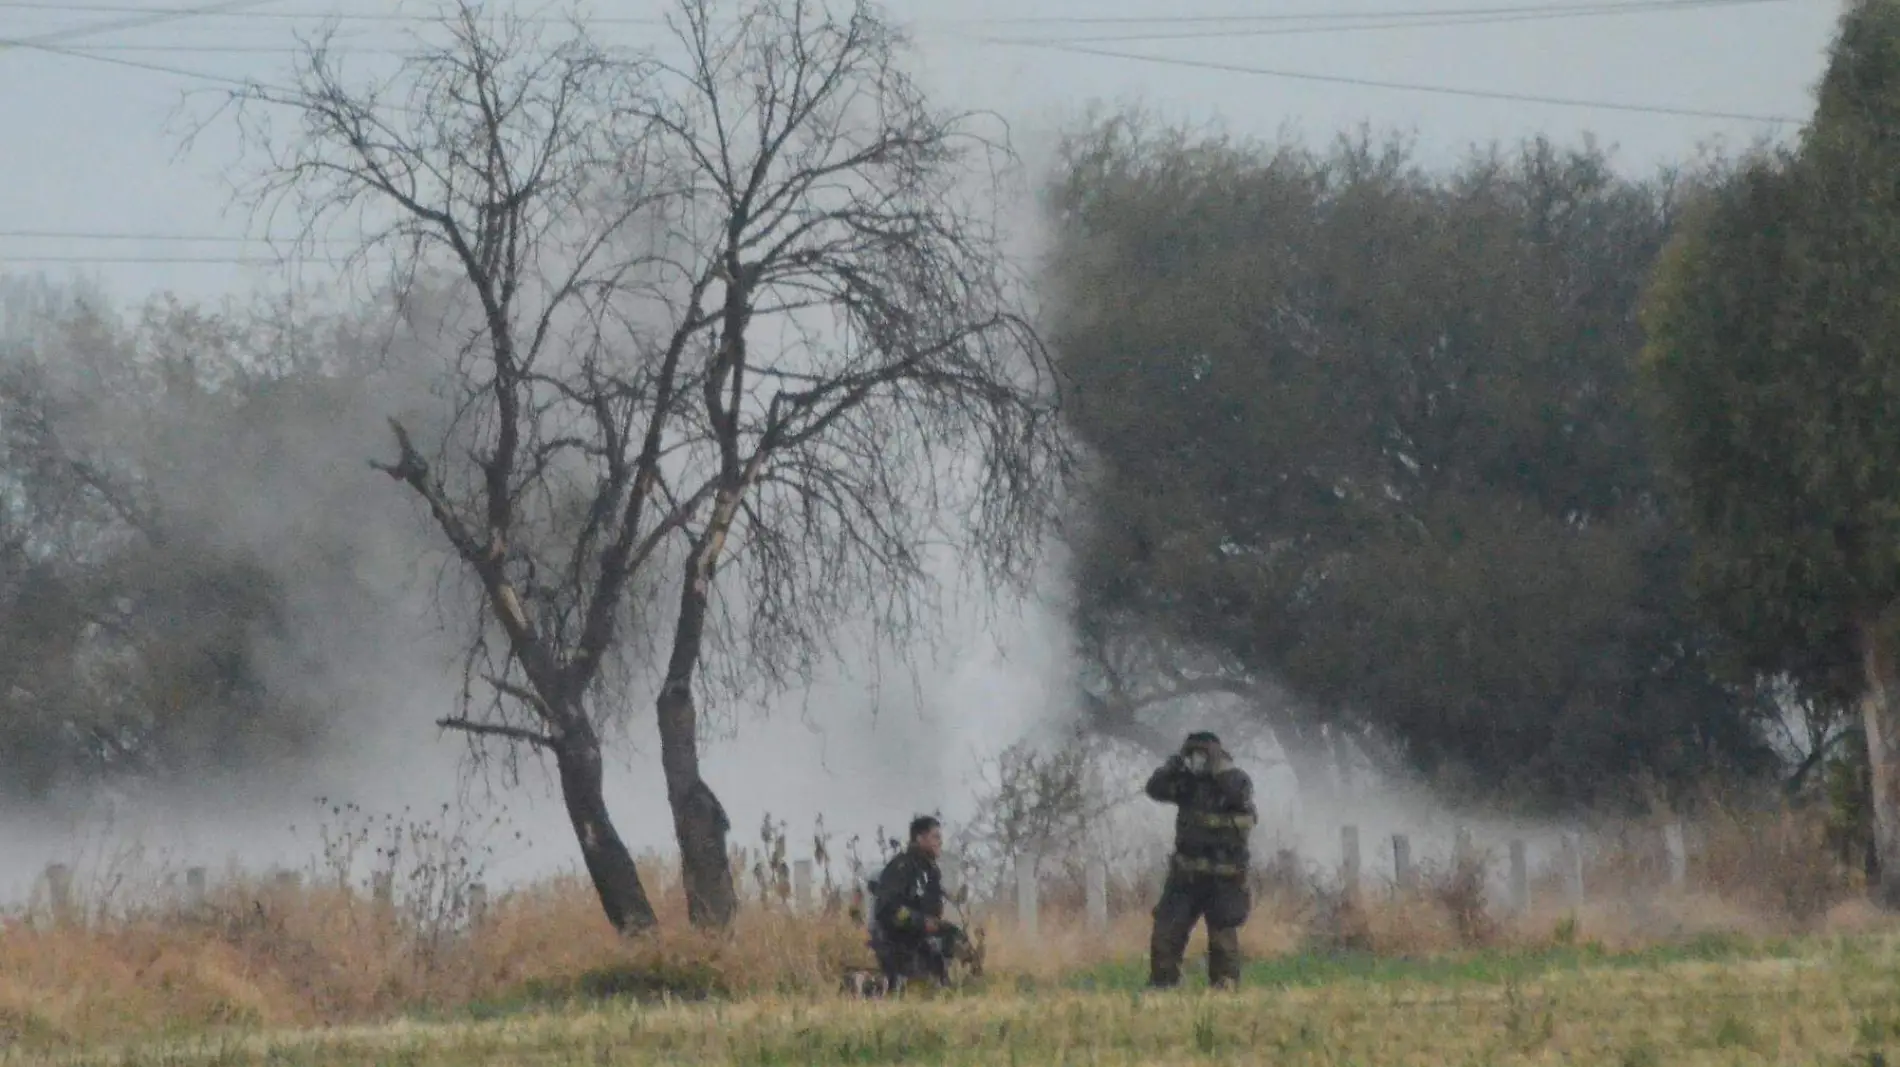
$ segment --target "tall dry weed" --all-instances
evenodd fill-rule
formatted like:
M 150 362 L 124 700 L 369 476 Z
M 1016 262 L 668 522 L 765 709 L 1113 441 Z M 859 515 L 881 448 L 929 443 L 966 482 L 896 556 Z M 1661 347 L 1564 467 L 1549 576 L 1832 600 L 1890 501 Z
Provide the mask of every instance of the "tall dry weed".
M 830 842 L 818 831 L 810 911 L 794 908 L 784 825 L 771 823 L 734 869 L 756 875 L 736 925 L 718 934 L 691 930 L 677 873 L 655 856 L 640 861 L 663 925 L 658 935 L 628 940 L 613 935 L 585 878 L 570 873 L 497 894 L 476 914 L 474 889 L 490 854 L 481 833 L 430 829 L 339 811 L 323 852 L 297 884 L 229 871 L 196 907 L 181 901 L 176 873 L 116 861 L 113 876 L 80 880 L 87 897 L 68 923 L 17 925 L 0 932 L 0 1038 L 74 1044 L 217 1025 L 319 1025 L 595 995 L 747 996 L 757 994 L 834 995 L 843 970 L 871 964 L 861 923 L 848 906 L 849 892 L 881 858 L 848 846 L 848 872 L 833 874 Z M 1830 853 L 1818 823 L 1798 814 L 1712 811 L 1695 824 L 1690 887 L 1670 892 L 1650 827 L 1612 827 L 1599 837 L 1585 873 L 1590 900 L 1580 910 L 1568 906 L 1559 872 L 1541 872 L 1530 911 L 1509 916 L 1491 899 L 1488 869 L 1478 856 L 1440 869 L 1423 863 L 1410 890 L 1369 883 L 1353 894 L 1282 855 L 1254 880 L 1255 910 L 1242 935 L 1249 956 L 1349 951 L 1411 956 L 1587 940 L 1618 948 L 1721 928 L 1754 934 L 1871 928 L 1886 919 L 1853 906 L 1856 884 Z M 1098 930 L 1085 921 L 1086 892 L 1072 873 L 1045 878 L 1035 935 L 1020 931 L 1008 896 L 973 902 L 971 919 L 986 932 L 988 981 L 1051 981 L 1111 963 L 1138 972 L 1145 959 L 1158 871 L 1124 868 L 1108 879 L 1110 922 Z M 1188 949 L 1198 959 L 1206 943 L 1198 933 Z

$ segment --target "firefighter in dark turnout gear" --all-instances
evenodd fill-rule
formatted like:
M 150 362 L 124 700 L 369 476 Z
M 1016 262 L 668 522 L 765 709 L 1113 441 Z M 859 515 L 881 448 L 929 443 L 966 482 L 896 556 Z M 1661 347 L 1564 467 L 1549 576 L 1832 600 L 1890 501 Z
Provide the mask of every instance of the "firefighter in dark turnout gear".
M 942 831 L 937 819 L 922 815 L 911 822 L 908 847 L 891 860 L 872 885 L 873 898 L 872 946 L 891 990 L 897 990 L 907 981 L 927 976 L 942 985 L 949 981 L 948 964 L 963 934 L 957 926 L 943 919 L 944 894 L 938 861 L 942 847 Z
M 1252 901 L 1248 883 L 1250 834 L 1256 819 L 1250 776 L 1237 767 L 1214 733 L 1201 732 L 1190 735 L 1181 749 L 1150 777 L 1145 790 L 1151 799 L 1177 806 L 1174 850 L 1155 914 L 1151 943 L 1151 988 L 1172 988 L 1180 982 L 1183 956 L 1194 925 L 1205 918 L 1208 934 L 1208 969 L 1210 985 L 1232 987 L 1240 979 L 1239 931 L 1249 916 Z

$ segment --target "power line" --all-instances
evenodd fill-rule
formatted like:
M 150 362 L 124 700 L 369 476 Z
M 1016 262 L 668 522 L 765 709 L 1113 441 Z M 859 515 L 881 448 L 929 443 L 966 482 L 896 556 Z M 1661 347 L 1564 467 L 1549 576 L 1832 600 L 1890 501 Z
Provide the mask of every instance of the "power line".
M 244 18 L 279 21 L 321 21 L 427 23 L 441 22 L 441 15 L 397 12 L 269 12 L 242 12 Z M 168 18 L 182 16 L 187 11 L 175 8 L 157 9 L 124 5 L 83 3 L 67 4 L 50 0 L 0 0 L 0 9 L 123 14 L 138 13 L 149 15 L 156 13 Z M 664 25 L 663 19 L 652 17 L 618 16 L 589 16 L 580 21 L 591 24 Z M 516 16 L 517 21 L 525 23 L 566 23 L 567 19 L 554 16 Z
M 1158 32 L 1070 35 L 1044 38 L 985 38 L 987 43 L 1010 44 L 1056 43 L 1067 44 L 1251 38 L 1496 25 L 1553 21 L 1592 17 L 1663 13 L 1791 2 L 1785 0 L 1657 0 L 1647 4 L 1626 3 L 1543 12 L 1535 11 L 1382 22 L 1360 22 L 1329 25 L 1246 27 Z
M 128 8 L 118 10 L 140 12 L 139 17 L 111 20 L 51 31 L 20 38 L 0 38 L 0 51 L 21 47 L 42 47 L 78 38 L 151 26 L 187 18 L 231 14 L 273 3 L 279 0 L 230 0 L 224 3 L 189 9 L 165 9 L 155 12 L 149 9 Z
M 1321 83 L 1576 108 L 1767 123 L 1799 123 L 1805 120 L 1793 116 L 1752 114 L 1726 111 L 1548 96 L 1534 94 L 1483 90 L 1264 68 L 1179 57 L 1156 56 L 1044 41 L 998 40 L 997 43 L 1140 62 Z
M 1787 3 L 1792 0 L 1649 0 L 1645 2 L 1573 5 L 1543 9 L 1514 9 L 1497 13 L 1386 22 L 1352 22 L 1327 25 L 1288 26 L 1277 24 L 1261 27 L 1249 26 L 1222 30 L 1204 29 L 1180 31 L 1077 35 L 1038 38 L 986 37 L 977 39 L 986 44 L 1059 43 L 1066 44 L 1250 38 L 1493 25 L 1562 20 L 1587 17 L 1620 16 Z M 302 55 L 304 48 L 269 44 L 141 44 L 105 43 L 86 45 L 87 52 L 127 52 Z M 415 50 L 384 45 L 352 46 L 345 44 L 343 50 L 356 54 L 411 55 Z
M 128 44 L 112 43 L 100 44 L 88 43 L 83 48 L 57 49 L 42 45 L 26 44 L 20 46 L 32 50 L 87 57 L 120 53 L 264 54 L 303 54 L 305 49 L 288 45 L 172 44 Z M 350 49 L 377 54 L 392 50 L 380 47 L 368 49 Z
M 16 230 L 0 230 L 0 239 L 172 242 L 228 244 L 247 244 L 279 242 L 287 244 L 299 243 L 299 238 L 275 237 L 196 236 L 171 233 L 146 232 L 142 233 L 62 230 Z M 338 242 L 318 239 L 317 244 Z
M 0 255 L 0 265 L 11 264 L 52 263 L 97 265 L 180 265 L 189 264 L 250 266 L 287 264 L 292 260 L 252 257 L 130 256 L 76 255 L 8 255 Z
M 264 13 L 251 10 L 280 0 L 230 0 L 224 3 L 188 9 L 165 9 L 155 12 L 148 9 L 125 8 L 120 11 L 142 11 L 141 16 L 95 23 L 23 37 L 0 39 L 0 53 L 12 48 L 22 48 L 158 72 L 245 85 L 242 81 L 105 56 L 95 56 L 59 43 L 93 35 L 147 27 L 185 18 L 235 14 L 241 11 L 255 15 Z
M 269 245 L 274 242 L 289 246 L 364 246 L 368 240 L 330 239 L 320 238 L 304 242 L 288 237 L 242 237 L 226 235 L 198 235 L 156 232 L 10 229 L 0 231 L 0 240 L 115 242 L 143 242 L 165 244 L 201 244 L 218 246 Z M 0 263 L 41 262 L 55 263 L 158 264 L 185 264 L 189 263 L 246 265 L 312 262 L 337 263 L 338 257 L 317 255 L 295 256 L 285 254 L 269 255 L 260 250 L 256 253 L 154 254 L 124 253 L 25 253 L 0 252 Z
M 1141 16 L 1024 16 L 983 20 L 990 23 L 1061 25 L 1225 24 L 1282 23 L 1299 21 L 1384 20 L 1398 18 L 1438 18 L 1518 14 L 1556 14 L 1598 11 L 1606 12 L 1659 10 L 1705 7 L 1711 0 L 1582 0 L 1584 2 L 1524 4 L 1425 9 L 1390 8 L 1358 11 L 1284 12 L 1269 14 Z M 1789 0 L 1758 0 L 1762 2 L 1793 2 Z
M 215 44 L 196 45 L 190 44 L 88 44 L 82 49 L 71 50 L 86 55 L 118 53 L 154 53 L 300 55 L 308 54 L 304 47 L 281 45 Z M 416 53 L 416 49 L 379 45 L 368 47 L 337 47 L 336 52 L 363 55 L 407 55 Z
M 1536 94 L 1475 89 L 1255 67 L 1186 58 L 1140 54 L 1051 41 L 995 39 L 989 43 L 1042 49 L 1106 58 L 1310 82 L 1572 108 L 1778 124 L 1803 122 L 1800 117 L 1551 96 Z M 36 49 L 82 59 L 252 89 L 269 89 L 273 87 L 257 81 L 132 60 L 59 46 L 35 45 Z M 392 110 L 413 110 L 388 104 Z
M 22 45 L 33 50 L 112 65 L 229 85 L 245 89 L 269 87 L 258 81 L 197 71 L 171 66 L 121 58 L 109 55 L 96 54 L 90 51 L 55 45 L 28 43 Z
M 1388 8 L 1343 12 L 1335 11 L 1149 16 L 1009 16 L 974 19 L 919 20 L 924 25 L 1143 25 L 1219 24 L 1227 26 L 1297 22 L 1341 22 L 1411 18 L 1443 18 L 1503 15 L 1561 16 L 1566 13 L 1594 12 L 1609 13 L 1698 8 L 1711 5 L 1711 0 L 1582 0 L 1578 2 L 1473 6 L 1446 8 Z M 414 23 L 440 22 L 440 15 L 402 12 L 355 12 L 234 11 L 212 13 L 223 17 L 261 20 Z M 112 4 L 60 3 L 55 0 L 0 0 L 0 9 L 136 14 L 155 19 L 207 13 L 188 9 L 154 9 Z M 665 19 L 649 16 L 593 15 L 580 20 L 587 25 L 664 25 Z M 555 16 L 516 16 L 523 23 L 565 23 L 567 19 Z M 1790 2 L 1794 0 L 1750 0 L 1759 3 Z
M 1801 122 L 1792 116 L 1750 114 L 1716 110 L 1559 97 L 1534 94 L 1474 89 L 1255 67 L 1204 60 L 1118 51 L 1053 40 L 990 38 L 985 43 L 1037 48 L 1098 57 L 1329 84 L 1598 110 L 1771 123 Z M 13 43 L 30 48 L 127 67 L 249 88 L 260 87 L 257 81 L 126 59 L 47 43 L 34 39 L 23 39 Z M 1724 0 L 1649 0 L 1651 10 L 1714 5 Z M 1466 12 L 1515 10 L 1523 13 L 1534 9 L 1520 8 L 1462 9 Z M 1634 2 L 1596 6 L 1596 8 L 1632 9 Z M 248 11 L 249 17 L 289 13 Z M 0 0 L 0 4 L 22 4 L 28 0 Z M 1564 10 L 1577 11 L 1590 5 L 1574 4 Z M 1554 5 L 1545 4 L 1542 11 L 1558 10 Z M 168 16 L 180 16 L 176 8 Z M 427 17 L 404 15 L 409 19 Z M 195 14 L 207 9 L 192 9 Z M 1259 16 L 1265 18 L 1294 16 Z
M 1433 11 L 1229 16 L 1022 18 L 988 20 L 997 23 L 1085 24 L 1210 23 L 1215 22 L 1278 23 L 1325 18 L 1352 19 L 1404 16 L 1438 16 L 1445 20 L 1300 26 L 1048 39 L 983 38 L 984 43 L 1039 48 L 1107 58 L 1351 86 L 1603 110 L 1776 123 L 1802 121 L 1793 117 L 1512 93 L 1243 66 L 1189 58 L 1148 55 L 1088 47 L 1090 41 L 1193 39 L 1233 36 L 1271 36 L 1539 20 L 1586 16 L 1728 7 L 1789 0 L 1626 0 L 1618 3 L 1584 3 L 1451 9 Z M 26 0 L 0 0 L 0 8 L 137 13 L 140 17 L 86 25 L 22 38 L 0 39 L 0 50 L 18 47 L 177 76 L 247 87 L 259 86 L 256 81 L 99 54 L 104 51 L 200 51 L 297 53 L 300 49 L 271 46 L 214 45 L 197 48 L 157 45 L 94 45 L 73 49 L 54 43 L 89 35 L 138 28 L 187 17 L 311 18 L 324 16 L 249 10 L 277 0 L 241 0 L 200 8 L 156 10 L 109 5 L 37 3 Z M 123 255 L 52 254 L 46 255 L 0 255 L 0 263 L 270 265 L 287 263 L 289 259 L 234 255 Z M 154 233 L 95 233 L 49 230 L 0 230 L 0 238 L 31 240 L 139 241 L 171 243 L 254 244 L 272 239 Z M 348 16 L 368 21 L 424 21 L 435 17 L 385 13 Z M 621 18 L 593 20 L 645 24 L 658 20 Z

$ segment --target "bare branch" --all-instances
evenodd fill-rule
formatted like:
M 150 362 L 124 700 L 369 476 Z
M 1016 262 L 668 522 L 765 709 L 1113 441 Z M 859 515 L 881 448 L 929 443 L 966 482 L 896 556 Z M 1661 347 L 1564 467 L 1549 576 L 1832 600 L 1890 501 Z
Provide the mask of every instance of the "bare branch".
M 369 461 L 371 467 L 408 486 L 423 500 L 450 543 L 465 562 L 476 563 L 484 558 L 482 547 L 475 540 L 447 500 L 443 488 L 432 478 L 430 467 L 416 448 L 408 432 L 399 420 L 392 417 L 389 421 L 398 446 L 399 458 L 394 464 Z
M 532 690 L 490 675 L 483 677 L 497 692 L 520 701 L 532 708 L 547 721 L 552 724 L 557 724 L 561 721 L 559 713 L 554 710 L 542 696 Z
M 460 731 L 474 736 L 502 738 L 529 744 L 542 749 L 553 750 L 558 746 L 555 738 L 524 728 L 503 724 L 481 723 L 462 718 L 449 717 L 436 720 L 438 727 Z
M 900 67 L 905 42 L 866 5 L 750 0 L 725 19 L 711 3 L 689 0 L 673 25 L 689 61 L 661 71 L 674 87 L 641 116 L 699 177 L 681 182 L 684 221 L 704 220 L 691 239 L 723 288 L 699 386 L 703 468 L 722 483 L 706 529 L 695 536 L 701 566 L 711 572 L 729 538 L 743 565 L 733 592 L 745 601 L 745 637 L 730 636 L 758 677 L 804 662 L 857 603 L 877 605 L 877 625 L 893 634 L 917 620 L 904 601 L 922 595 L 928 572 L 916 562 L 931 526 L 955 528 L 968 555 L 1001 573 L 1020 574 L 1068 462 L 1055 418 L 1047 356 L 1007 276 L 996 225 L 979 211 L 998 207 L 993 197 L 969 205 L 968 182 L 1009 150 L 976 134 L 967 116 L 935 112 Z M 982 473 L 969 497 L 950 505 L 943 469 L 975 458 Z
M 443 410 L 393 421 L 398 458 L 374 466 L 409 488 L 480 588 L 468 668 L 489 678 L 496 724 L 555 743 L 565 774 L 593 764 L 601 681 L 632 674 L 633 612 L 662 586 L 654 565 L 676 548 L 685 559 L 660 713 L 669 798 L 715 836 L 724 833 L 718 800 L 697 773 L 695 683 L 709 648 L 732 680 L 788 681 L 865 617 L 888 638 L 922 624 L 931 592 L 927 553 L 950 546 L 998 577 L 1023 577 L 1067 466 L 1044 352 L 1008 270 L 997 222 L 997 166 L 1010 152 L 976 134 L 969 117 L 935 111 L 901 66 L 906 42 L 864 2 L 830 11 L 818 0 L 681 0 L 671 24 L 685 51 L 677 65 L 608 56 L 581 32 L 543 48 L 526 21 L 457 2 L 440 45 L 404 59 L 393 78 L 352 87 L 324 42 L 310 48 L 293 89 L 248 91 L 246 102 L 291 108 L 303 120 L 299 139 L 274 143 L 259 198 L 295 208 L 310 228 L 346 215 L 373 223 L 361 250 L 390 254 L 411 278 L 445 277 L 446 302 L 468 321 L 430 321 L 441 357 Z M 725 854 L 699 841 L 695 870 Z

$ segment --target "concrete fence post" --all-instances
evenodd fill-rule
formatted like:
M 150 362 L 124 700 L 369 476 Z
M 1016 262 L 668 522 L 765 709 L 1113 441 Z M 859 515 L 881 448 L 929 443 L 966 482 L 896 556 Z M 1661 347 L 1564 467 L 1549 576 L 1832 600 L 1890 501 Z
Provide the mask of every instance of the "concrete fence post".
M 44 875 L 48 896 L 48 903 L 54 922 L 63 925 L 73 922 L 76 916 L 73 895 L 73 874 L 70 866 L 63 863 L 50 863 L 45 867 Z
M 1530 894 L 1528 870 L 1527 845 L 1522 839 L 1514 839 L 1509 842 L 1509 884 L 1511 909 L 1520 915 L 1530 911 Z
M 1396 833 L 1391 836 L 1394 864 L 1394 884 L 1401 893 L 1410 893 L 1416 889 L 1417 879 L 1409 839 L 1404 833 Z
M 1585 901 L 1583 840 L 1581 834 L 1575 831 L 1564 834 L 1564 870 L 1567 900 L 1570 908 L 1573 912 L 1581 910 Z
M 813 910 L 813 861 L 807 859 L 794 861 L 792 868 L 792 890 L 795 909 L 801 914 L 810 914 Z
M 1302 873 L 1298 851 L 1292 848 L 1284 848 L 1277 850 L 1274 865 L 1276 878 L 1291 888 L 1298 889 Z
M 1360 892 L 1361 854 L 1358 826 L 1349 824 L 1342 826 L 1340 830 L 1342 855 L 1341 878 L 1343 891 L 1350 895 L 1356 895 Z
M 1674 889 L 1681 889 L 1686 885 L 1687 857 L 1682 822 L 1673 821 L 1663 827 L 1663 840 L 1668 862 L 1669 886 Z
M 472 929 L 479 928 L 485 924 L 488 913 L 489 902 L 487 886 L 483 883 L 477 882 L 470 885 L 468 899 L 469 924 Z
M 1026 856 L 1018 860 L 1016 867 L 1016 892 L 1019 927 L 1024 934 L 1032 936 L 1036 934 L 1038 926 L 1038 882 L 1036 857 Z
M 207 873 L 205 867 L 197 866 L 187 869 L 185 885 L 186 889 L 185 900 L 186 906 L 194 910 L 202 908 L 206 904 L 207 894 Z
M 1086 901 L 1087 919 L 1089 928 L 1098 932 L 1106 929 L 1108 925 L 1107 865 L 1104 861 L 1092 860 L 1086 866 Z

